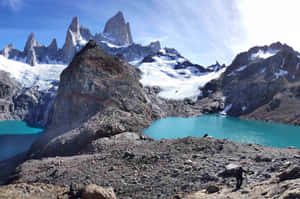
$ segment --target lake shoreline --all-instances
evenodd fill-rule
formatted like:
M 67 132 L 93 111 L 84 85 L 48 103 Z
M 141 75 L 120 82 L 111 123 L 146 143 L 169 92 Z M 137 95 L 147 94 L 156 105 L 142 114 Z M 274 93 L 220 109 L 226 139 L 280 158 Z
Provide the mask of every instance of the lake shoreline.
M 300 163 L 300 150 L 294 149 L 267 147 L 254 144 L 239 143 L 222 139 L 191 137 L 177 139 L 153 140 L 142 134 L 128 133 L 124 133 L 108 138 L 102 138 L 95 141 L 84 151 L 80 154 L 74 156 L 58 157 L 52 157 L 27 161 L 19 165 L 17 170 L 11 175 L 9 184 L 30 183 L 41 183 L 46 182 L 58 186 L 71 186 L 80 188 L 84 184 L 97 184 L 103 186 L 113 186 L 118 197 L 123 198 L 129 197 L 134 198 L 151 198 L 160 197 L 165 198 L 177 195 L 178 193 L 187 194 L 206 188 L 210 184 L 234 187 L 235 181 L 230 179 L 224 184 L 216 174 L 224 170 L 225 166 L 231 163 L 243 165 L 244 169 L 251 171 L 248 177 L 249 184 L 255 183 L 267 180 L 277 176 L 284 169 L 292 168 Z M 136 190 L 133 194 L 132 190 Z
M 293 147 L 300 148 L 300 143 L 296 142 L 300 139 L 300 127 L 298 126 L 273 122 L 250 120 L 227 116 L 224 116 L 216 114 L 206 114 L 199 117 L 193 117 L 189 118 L 181 117 L 169 117 L 156 120 L 147 128 L 142 131 L 153 139 L 167 139 L 182 138 L 190 136 L 197 137 L 201 137 L 206 134 L 218 139 L 227 139 L 232 141 L 256 144 L 281 148 Z

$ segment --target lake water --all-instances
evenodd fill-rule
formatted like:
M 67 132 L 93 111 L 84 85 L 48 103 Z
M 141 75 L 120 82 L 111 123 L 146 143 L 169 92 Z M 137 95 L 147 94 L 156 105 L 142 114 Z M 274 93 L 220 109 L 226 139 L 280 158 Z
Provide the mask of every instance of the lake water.
M 144 130 L 144 133 L 154 139 L 163 139 L 181 138 L 189 136 L 201 137 L 206 133 L 210 136 L 220 139 L 226 139 L 239 142 L 254 143 L 267 146 L 284 147 L 293 146 L 300 149 L 300 126 L 296 126 L 276 123 L 242 119 L 225 116 L 216 115 L 210 114 L 212 115 L 204 115 L 200 117 L 187 118 L 173 117 L 166 118 L 155 121 L 149 128 Z
M 19 121 L 2 121 L 4 122 L 0 122 L 0 160 L 3 160 L 25 151 L 28 150 L 31 145 L 41 134 L 43 130 L 43 129 L 29 127 L 25 122 Z

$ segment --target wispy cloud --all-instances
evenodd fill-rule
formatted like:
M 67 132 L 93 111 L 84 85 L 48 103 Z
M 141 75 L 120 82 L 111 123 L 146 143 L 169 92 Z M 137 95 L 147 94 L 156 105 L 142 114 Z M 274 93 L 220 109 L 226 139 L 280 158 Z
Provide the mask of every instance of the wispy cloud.
M 14 11 L 16 11 L 20 9 L 22 5 L 22 0 L 0 0 L 0 4 L 2 7 L 6 7 L 12 9 Z

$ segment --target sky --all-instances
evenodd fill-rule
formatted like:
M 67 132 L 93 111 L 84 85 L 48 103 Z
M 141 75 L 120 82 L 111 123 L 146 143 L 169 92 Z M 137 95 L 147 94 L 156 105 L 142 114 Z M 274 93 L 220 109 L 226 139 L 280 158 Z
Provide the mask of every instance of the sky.
M 133 37 L 135 43 L 146 44 L 157 40 L 161 41 L 163 47 L 175 48 L 185 57 L 196 63 L 206 66 L 217 62 L 230 64 L 237 54 L 257 45 L 267 45 L 278 41 L 288 44 L 300 52 L 300 28 L 299 24 L 300 14 L 299 10 L 300 6 L 300 0 L 75 0 L 0 0 L 0 49 L 11 42 L 17 49 L 23 49 L 28 36 L 31 32 L 35 33 L 36 40 L 48 46 L 53 38 L 57 39 L 60 48 L 63 44 L 65 39 L 66 31 L 74 16 L 79 16 L 80 25 L 89 28 L 92 33 L 102 32 L 106 21 L 119 11 L 123 12 L 126 19 L 130 24 Z

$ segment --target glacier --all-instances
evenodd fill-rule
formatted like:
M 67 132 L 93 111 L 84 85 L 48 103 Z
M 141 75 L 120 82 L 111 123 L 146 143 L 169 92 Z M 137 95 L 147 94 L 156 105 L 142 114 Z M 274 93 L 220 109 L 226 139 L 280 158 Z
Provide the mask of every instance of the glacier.
M 176 100 L 184 100 L 185 98 L 189 98 L 196 101 L 198 97 L 201 96 L 201 87 L 205 86 L 211 80 L 219 78 L 221 74 L 226 70 L 224 68 L 218 71 L 201 73 L 198 69 L 192 66 L 182 69 L 176 69 L 174 68 L 176 64 L 181 63 L 185 61 L 185 59 L 181 57 L 173 60 L 164 55 L 160 57 L 157 56 L 153 57 L 154 61 L 155 62 L 147 63 L 136 64 L 138 68 L 142 71 L 142 77 L 140 81 L 143 86 L 155 87 L 159 87 L 161 90 L 158 95 L 160 97 L 165 99 Z M 162 49 L 161 53 L 166 54 Z
M 11 76 L 13 78 L 22 85 L 22 87 L 28 88 L 35 87 L 42 91 L 46 91 L 52 88 L 54 82 L 59 82 L 60 75 L 63 70 L 67 67 L 67 65 L 57 64 L 38 64 L 34 66 L 21 62 L 5 58 L 4 56 L 0 55 L 0 70 L 8 72 Z

